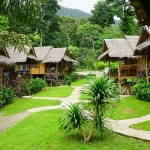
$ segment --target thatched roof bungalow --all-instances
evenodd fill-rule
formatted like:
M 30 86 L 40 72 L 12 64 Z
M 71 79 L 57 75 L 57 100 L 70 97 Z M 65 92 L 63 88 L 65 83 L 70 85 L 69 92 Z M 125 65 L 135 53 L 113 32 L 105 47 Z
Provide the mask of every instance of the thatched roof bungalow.
M 149 49 L 150 45 L 150 28 L 147 26 L 143 26 L 139 39 L 135 48 L 134 49 L 134 55 L 146 55 L 146 51 L 150 56 L 150 50 L 146 50 Z
M 26 46 L 25 49 L 26 47 L 26 51 L 23 52 L 23 51 L 20 52 L 19 50 L 14 48 L 15 47 L 7 47 L 6 50 L 11 60 L 15 65 L 14 67 L 4 69 L 4 71 L 9 71 L 12 76 L 15 76 L 13 77 L 14 79 L 16 75 L 19 74 L 25 73 L 30 74 L 30 64 L 37 63 L 35 62 L 39 61 L 36 57 L 33 47 L 31 50 L 30 48 Z
M 72 62 L 73 63 L 77 63 L 77 62 L 73 56 L 67 49 L 68 48 L 54 48 L 51 46 L 45 46 L 41 47 L 34 47 L 35 51 L 37 57 L 40 61 L 37 68 L 32 69 L 32 74 L 42 74 L 54 72 L 57 74 L 62 74 L 69 71 L 69 67 L 71 69 Z
M 125 39 L 106 39 L 105 38 L 103 47 L 102 51 L 102 54 L 97 58 L 100 60 L 108 61 L 109 60 L 115 60 L 129 58 L 135 58 L 137 57 L 133 56 L 134 52 L 133 53 L 133 48 L 135 48 L 139 37 L 137 36 L 125 36 Z
M 123 62 L 123 63 L 120 67 L 119 65 L 117 70 L 117 68 L 112 70 L 110 68 L 110 75 L 118 77 L 118 76 L 122 76 L 122 77 L 126 78 L 130 76 L 135 76 L 137 71 L 137 58 L 139 57 L 132 55 L 134 54 L 133 49 L 135 48 L 139 37 L 137 36 L 125 36 L 124 39 L 105 39 L 104 41 L 103 50 L 102 48 L 102 53 L 98 58 L 99 60 L 108 61 L 112 61 L 110 60 L 117 61 L 122 60 Z
M 134 54 L 135 56 L 138 55 L 142 55 L 142 57 L 140 61 L 141 63 L 140 62 L 141 68 L 141 70 L 145 70 L 146 72 L 147 81 L 150 77 L 150 28 L 148 26 L 144 26 L 141 32 L 140 37 L 138 41 L 137 46 L 134 50 Z
M 42 62 L 45 63 L 50 63 L 48 62 L 54 63 L 58 63 L 63 60 L 68 61 L 66 62 L 70 62 L 77 63 L 77 62 L 73 56 L 67 49 L 68 48 L 54 48 L 50 49 L 49 53 L 47 55 L 43 60 Z

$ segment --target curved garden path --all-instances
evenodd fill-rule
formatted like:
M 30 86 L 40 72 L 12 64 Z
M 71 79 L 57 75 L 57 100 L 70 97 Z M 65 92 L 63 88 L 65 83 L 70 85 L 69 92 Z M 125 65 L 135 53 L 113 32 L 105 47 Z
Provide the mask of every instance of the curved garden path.
M 78 87 L 74 87 L 74 90 L 70 96 L 66 98 L 62 98 L 44 97 L 32 97 L 32 99 L 43 99 L 52 100 L 57 99 L 55 100 L 60 100 L 62 101 L 61 105 L 53 106 L 48 106 L 35 108 L 29 109 L 23 112 L 10 116 L 0 116 L 0 133 L 1 133 L 5 131 L 13 126 L 21 120 L 28 116 L 29 115 L 33 113 L 45 110 L 52 109 L 59 109 L 64 107 L 62 106 L 68 106 L 65 104 L 69 104 L 70 102 L 75 103 L 79 101 L 80 90 L 82 89 L 82 86 Z M 128 119 L 126 120 L 115 120 L 107 119 L 110 121 L 112 129 L 114 132 L 125 135 L 137 138 L 145 140 L 150 141 L 150 131 L 146 131 L 133 129 L 129 128 L 130 125 L 145 121 L 150 120 L 150 114 L 139 118 Z

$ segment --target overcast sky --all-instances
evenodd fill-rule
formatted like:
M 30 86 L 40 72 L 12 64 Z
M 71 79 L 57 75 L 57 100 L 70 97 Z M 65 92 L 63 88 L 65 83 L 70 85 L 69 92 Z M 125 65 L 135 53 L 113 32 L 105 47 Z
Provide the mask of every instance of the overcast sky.
M 68 8 L 78 9 L 88 13 L 91 13 L 91 11 L 93 8 L 94 4 L 96 4 L 98 0 L 61 0 L 61 2 L 59 2 L 60 5 Z

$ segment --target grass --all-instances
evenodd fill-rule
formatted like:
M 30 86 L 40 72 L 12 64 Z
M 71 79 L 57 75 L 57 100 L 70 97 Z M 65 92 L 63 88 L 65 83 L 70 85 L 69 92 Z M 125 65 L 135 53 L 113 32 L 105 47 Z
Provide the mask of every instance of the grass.
M 142 122 L 137 124 L 130 125 L 130 128 L 132 128 L 140 130 L 150 131 L 150 121 L 144 121 L 146 122 Z
M 33 108 L 44 106 L 48 106 L 59 105 L 61 104 L 61 101 L 57 100 L 40 100 L 32 99 L 16 98 L 18 99 L 14 99 L 9 105 L 6 105 L 0 109 L 0 114 L 3 115 L 8 116 L 19 113 L 28 109 Z
M 86 92 L 82 92 L 79 97 L 79 100 L 87 100 L 91 99 L 91 96 L 87 95 Z
M 62 86 L 64 87 L 60 86 L 55 86 L 57 87 L 53 86 L 52 87 L 48 87 L 42 88 L 44 89 L 40 92 L 33 95 L 35 96 L 44 97 L 58 97 L 59 99 L 59 97 L 63 98 L 67 97 L 73 92 L 74 88 L 67 86 Z
M 80 79 L 75 82 L 71 82 L 71 86 L 81 86 L 87 83 L 86 79 Z
M 58 119 L 65 110 L 48 110 L 44 111 L 32 114 L 21 121 L 10 129 L 0 135 L 1 142 L 0 143 L 0 149 L 3 150 L 100 150 L 100 149 L 104 150 L 108 150 L 112 149 L 117 150 L 142 150 L 150 150 L 150 143 L 128 137 L 122 136 L 118 134 L 111 134 L 107 136 L 102 140 L 100 140 L 98 134 L 94 134 L 93 141 L 88 143 L 86 143 L 81 140 L 81 135 L 77 132 L 79 131 L 74 131 L 69 134 L 65 134 L 64 132 L 59 131 Z
M 128 97 L 121 99 L 119 104 L 116 105 L 116 110 L 113 115 L 113 116 L 108 115 L 108 117 L 114 119 L 118 120 L 125 119 L 129 119 L 139 117 L 146 115 L 150 113 L 150 103 L 145 101 L 138 100 L 135 96 L 131 96 L 129 97 Z

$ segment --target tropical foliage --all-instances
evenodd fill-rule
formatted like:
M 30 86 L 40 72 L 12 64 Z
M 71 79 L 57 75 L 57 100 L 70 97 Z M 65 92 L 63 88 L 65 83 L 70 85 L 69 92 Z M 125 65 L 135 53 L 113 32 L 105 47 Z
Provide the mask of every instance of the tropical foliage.
M 132 91 L 134 95 L 136 95 L 137 98 L 141 100 L 148 101 L 150 101 L 150 83 L 146 81 L 147 80 L 142 78 L 138 80 L 137 84 L 133 86 Z
M 114 109 L 113 108 L 112 103 L 109 102 L 112 100 L 119 100 L 118 93 L 118 88 L 113 80 L 106 77 L 92 77 L 88 79 L 88 83 L 89 85 L 87 89 L 90 96 L 89 102 L 85 108 L 84 107 L 84 106 L 79 103 L 73 104 L 68 105 L 69 109 L 66 112 L 59 120 L 60 126 L 60 130 L 64 130 L 65 132 L 69 132 L 72 130 L 78 129 L 82 134 L 84 141 L 89 142 L 91 139 L 95 129 L 99 131 L 101 135 L 104 135 L 105 131 L 109 128 L 106 117 L 105 115 L 107 111 L 110 112 Z M 89 133 L 86 133 L 87 129 L 90 129 Z
M 30 95 L 40 91 L 42 88 L 46 86 L 46 81 L 40 78 L 37 78 L 33 79 L 27 79 L 25 85 L 24 84 L 25 88 L 24 86 L 25 93 L 26 95 Z
M 15 96 L 14 92 L 12 92 L 14 91 L 9 88 L 1 88 L 0 91 L 0 107 L 1 107 L 6 104 L 10 103 Z

